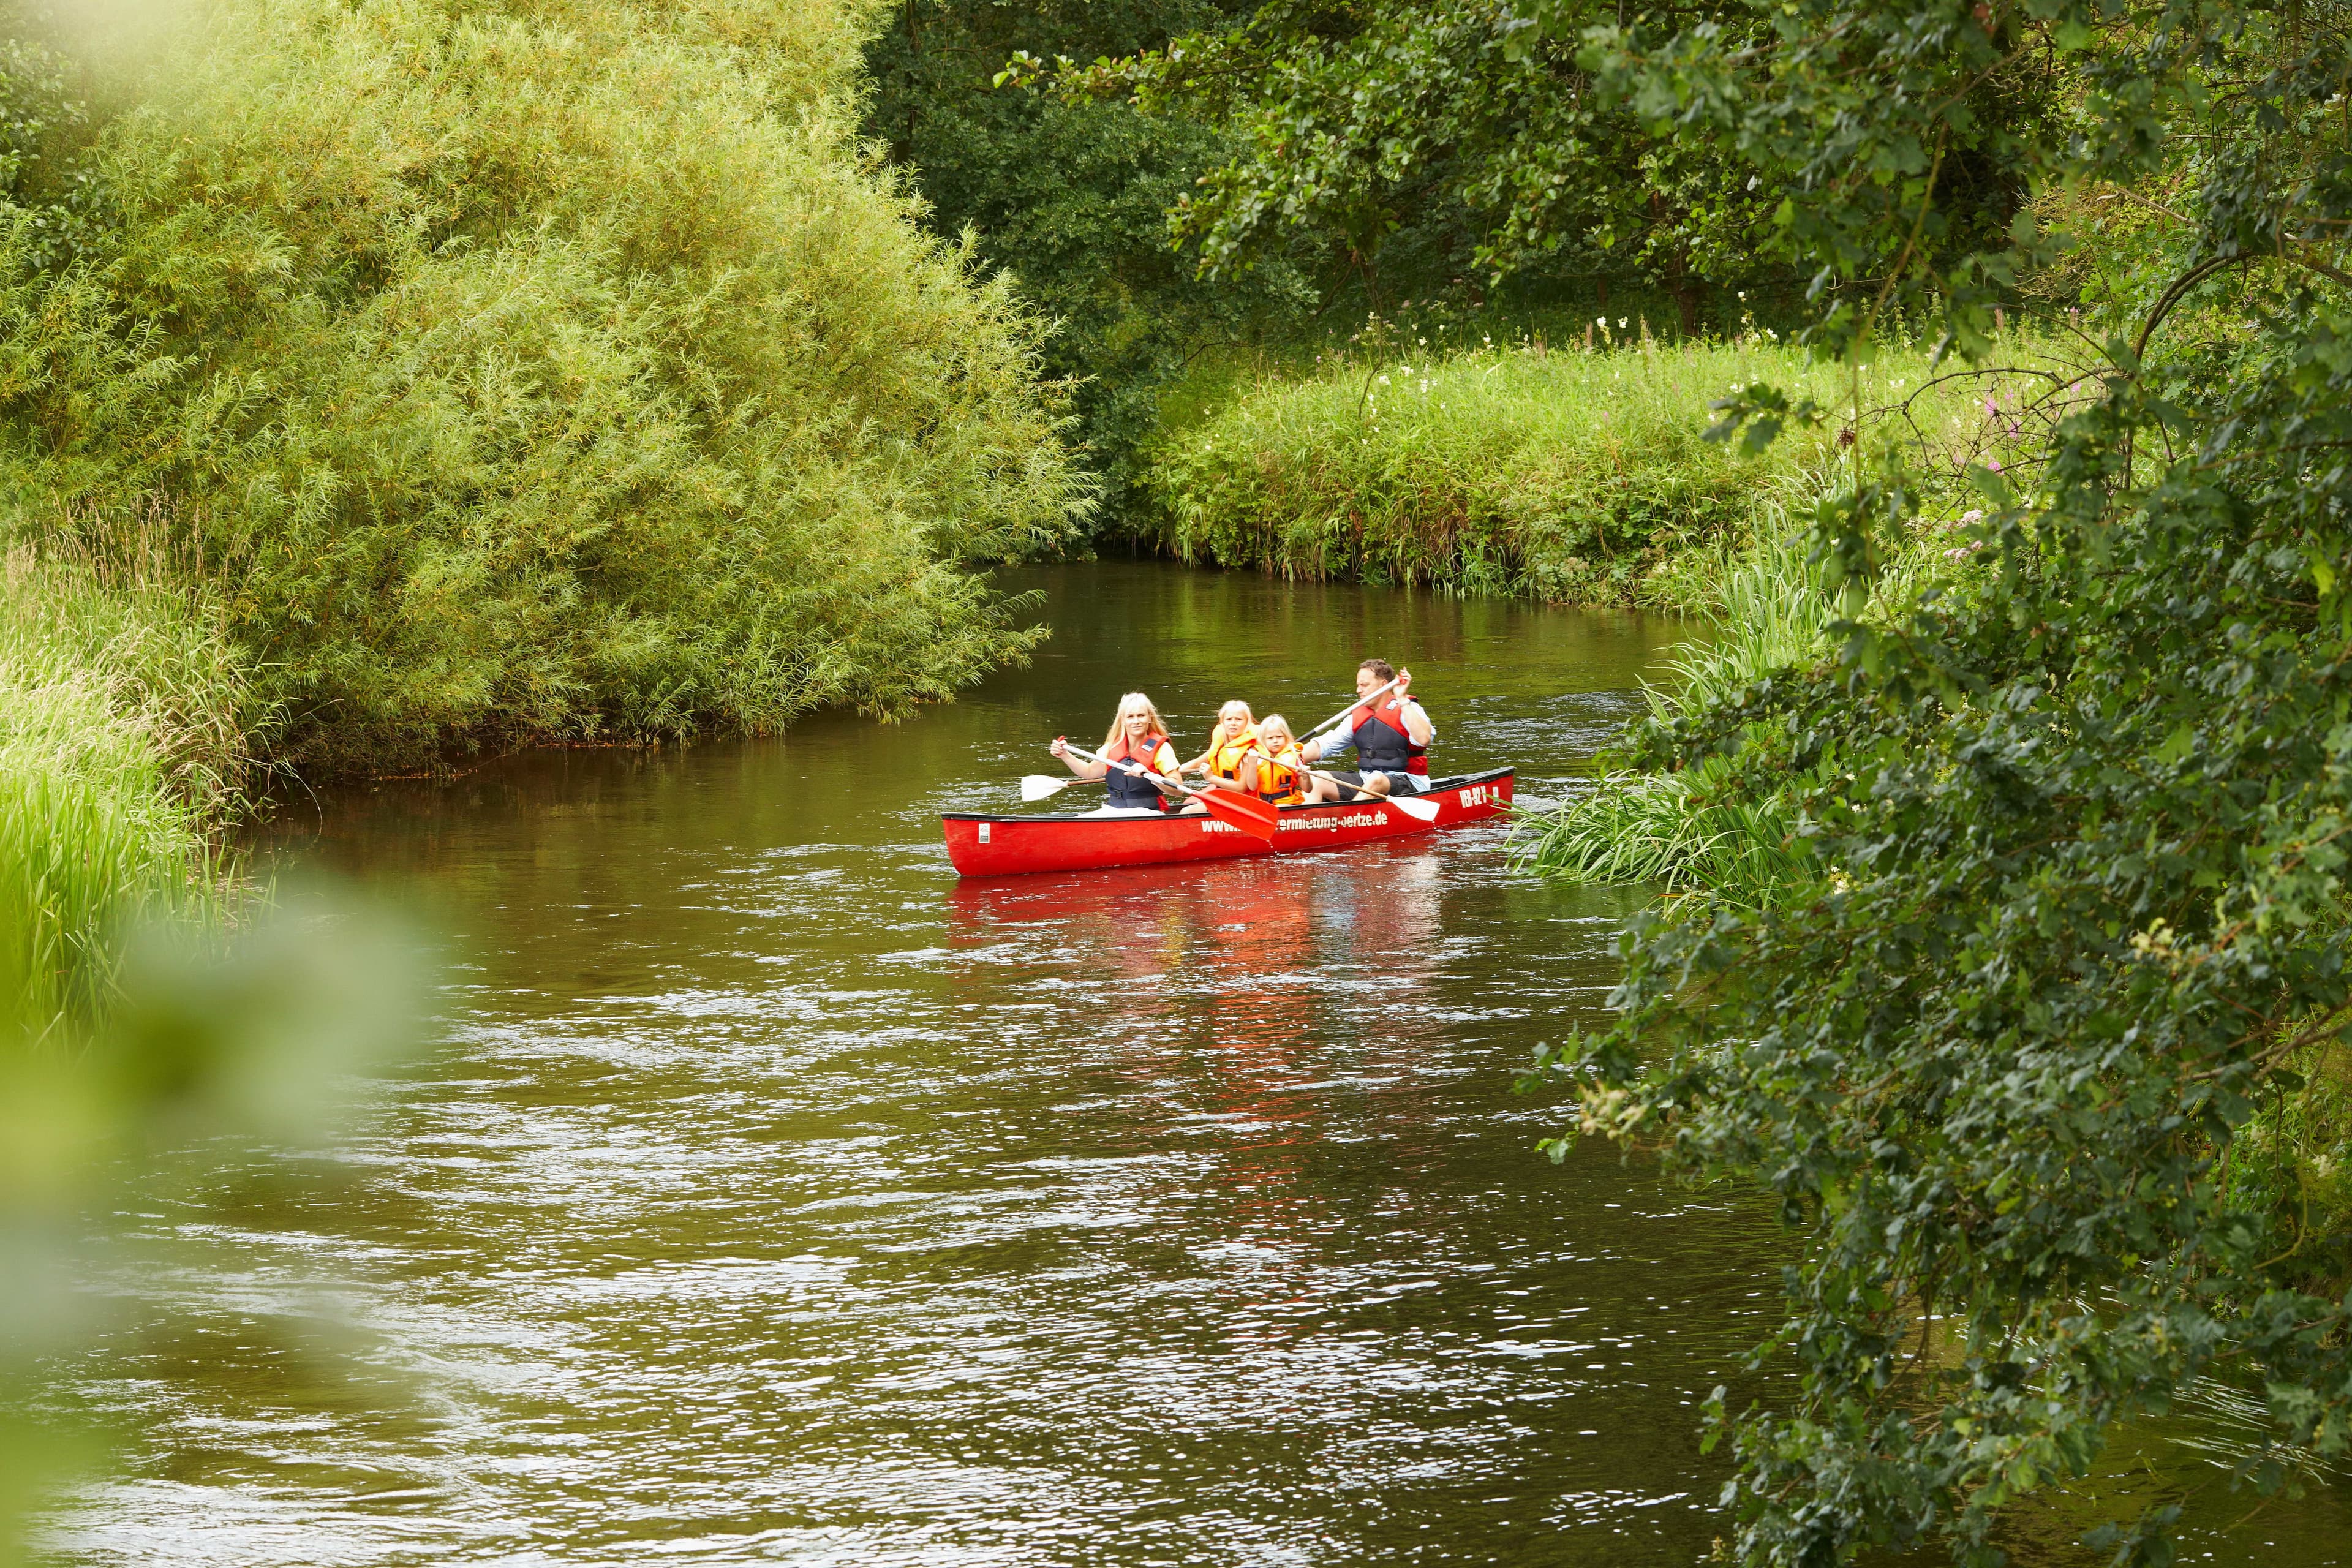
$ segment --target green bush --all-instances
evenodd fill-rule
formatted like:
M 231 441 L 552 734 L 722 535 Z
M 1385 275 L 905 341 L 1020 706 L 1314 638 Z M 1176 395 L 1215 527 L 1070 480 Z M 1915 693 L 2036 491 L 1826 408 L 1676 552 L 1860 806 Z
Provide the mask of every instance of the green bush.
M 96 164 L 114 220 L 104 255 L 50 269 L 26 216 L 0 229 L 0 468 L 22 529 L 50 535 L 167 497 L 197 531 L 205 561 L 239 574 L 226 611 L 266 701 L 285 711 L 287 757 L 315 768 L 406 763 L 461 746 L 552 737 L 772 729 L 823 702 L 891 713 L 947 693 L 1030 643 L 964 564 L 1037 551 L 1067 537 L 1087 503 L 1055 437 L 1061 413 L 1034 379 L 1036 325 L 1003 285 L 976 281 L 968 255 L 919 234 L 913 200 L 856 146 L 854 85 L 866 8 L 840 3 L 381 0 L 206 0 L 138 52 L 111 97 L 131 104 L 101 132 Z

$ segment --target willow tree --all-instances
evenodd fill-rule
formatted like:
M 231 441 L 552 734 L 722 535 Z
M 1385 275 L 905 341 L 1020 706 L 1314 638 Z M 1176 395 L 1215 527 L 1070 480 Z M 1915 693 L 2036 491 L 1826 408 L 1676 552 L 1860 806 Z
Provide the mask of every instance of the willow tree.
M 18 530 L 140 526 L 187 542 L 216 582 L 297 759 L 326 765 L 394 763 L 491 739 L 776 727 L 817 702 L 899 712 L 1019 654 L 1030 640 L 967 567 L 1065 538 L 1087 503 L 1059 443 L 1060 395 L 1035 375 L 1040 324 L 963 251 L 924 237 L 914 200 L 855 140 L 866 8 L 837 0 L 203 0 L 158 32 L 68 38 L 104 121 L 86 159 L 100 217 L 72 259 L 58 262 L 27 208 L 0 215 L 0 456 Z

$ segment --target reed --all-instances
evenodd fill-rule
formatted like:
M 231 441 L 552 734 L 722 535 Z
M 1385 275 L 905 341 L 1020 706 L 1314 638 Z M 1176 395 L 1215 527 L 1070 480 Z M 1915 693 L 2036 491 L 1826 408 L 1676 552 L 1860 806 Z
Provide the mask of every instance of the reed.
M 1655 883 L 1671 890 L 1703 890 L 1728 901 L 1761 906 L 1802 868 L 1794 801 L 1809 779 L 1780 765 L 1781 737 L 1757 731 L 1737 753 L 1710 755 L 1690 769 L 1674 773 L 1612 772 L 1555 814 L 1524 816 L 1514 833 L 1514 863 L 1536 873 L 1583 883 Z M 1718 591 L 1701 634 L 1685 641 L 1667 662 L 1670 682 L 1644 687 L 1653 717 L 1667 722 L 1714 709 L 1773 671 L 1804 664 L 1820 653 L 1836 612 L 1800 532 L 1778 506 L 1750 547 L 1721 558 Z M 1889 582 L 1891 593 L 1908 593 L 1913 573 L 1899 570 Z

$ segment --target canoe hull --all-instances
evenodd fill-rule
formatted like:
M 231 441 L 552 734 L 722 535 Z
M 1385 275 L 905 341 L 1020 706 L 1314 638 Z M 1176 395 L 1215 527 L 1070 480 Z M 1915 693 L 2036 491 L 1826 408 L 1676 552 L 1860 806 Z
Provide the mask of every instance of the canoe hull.
M 1513 796 L 1515 772 L 1507 768 L 1437 780 L 1419 798 L 1440 805 L 1438 819 L 1426 825 L 1386 805 L 1352 801 L 1283 808 L 1276 837 L 1271 847 L 1213 818 L 1197 815 L 1109 817 L 1076 814 L 1006 816 L 959 813 L 943 815 L 942 825 L 950 862 L 961 877 L 989 877 L 1197 861 L 1337 848 L 1489 819 L 1506 811 Z

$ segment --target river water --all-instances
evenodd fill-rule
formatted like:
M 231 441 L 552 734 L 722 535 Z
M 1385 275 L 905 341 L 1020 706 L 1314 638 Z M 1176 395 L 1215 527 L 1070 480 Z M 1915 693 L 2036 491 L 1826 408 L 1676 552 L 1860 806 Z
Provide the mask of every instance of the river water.
M 94 1563 L 265 1565 L 782 1561 L 811 1564 L 1689 1563 L 1709 1549 L 1724 1461 L 1697 1452 L 1696 1406 L 1768 1325 L 1782 1246 L 1758 1206 L 1673 1188 L 1602 1146 L 1552 1165 L 1531 1152 L 1557 1109 L 1510 1091 L 1531 1047 L 1601 1013 L 1633 893 L 1539 886 L 1509 874 L 1491 827 L 1316 857 L 959 885 L 939 842 L 942 809 L 1008 809 L 1055 732 L 1092 742 L 1128 687 L 1148 689 L 1188 740 L 1234 694 L 1309 723 L 1339 704 L 1361 654 L 1407 658 L 1440 730 L 1439 771 L 1516 763 L 1523 794 L 1557 786 L 1633 712 L 1675 629 L 1655 620 L 1106 563 L 1010 574 L 1057 629 L 1035 662 L 897 728 L 826 716 L 772 742 L 524 755 L 450 784 L 386 784 L 280 823 L 275 850 L 415 903 L 447 932 L 453 986 L 434 1049 L 379 1100 L 327 1180 L 252 1203 L 231 1171 L 211 1207 L 154 1221 L 190 1249 L 164 1290 L 173 1313 L 110 1342 L 89 1386 L 131 1438 L 124 1474 L 89 1490 L 66 1522 L 71 1557 Z M 2332 1563 L 2346 1517 L 2337 1492 L 2235 1527 L 2247 1500 L 2194 1492 L 2189 1558 Z M 2211 1468 L 2200 1448 L 2149 1442 L 2143 1486 L 2182 1494 Z M 2011 1542 L 2027 1562 L 2081 1562 L 2055 1510 Z

